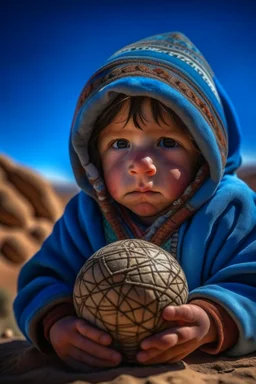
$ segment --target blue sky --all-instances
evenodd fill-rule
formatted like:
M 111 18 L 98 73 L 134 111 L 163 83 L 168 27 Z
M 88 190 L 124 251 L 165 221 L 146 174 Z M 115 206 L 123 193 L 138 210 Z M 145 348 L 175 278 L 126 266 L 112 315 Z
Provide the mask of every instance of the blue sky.
M 239 115 L 243 137 L 242 148 L 243 156 L 246 162 L 254 155 L 256 144 L 255 126 L 256 114 L 255 98 L 256 78 L 256 55 L 255 51 L 256 29 L 256 7 L 251 0 L 219 0 L 203 2 L 198 0 L 160 1 L 139 1 L 131 0 L 124 2 L 113 0 L 92 1 L 88 6 L 88 1 L 75 0 L 16 1 L 10 0 L 1 4 L 0 15 L 1 50 L 0 71 L 0 152 L 7 154 L 19 162 L 40 172 L 48 178 L 74 181 L 69 161 L 68 148 L 69 130 L 77 98 L 86 81 L 93 73 L 111 54 L 123 46 L 137 40 L 157 33 L 171 31 L 180 31 L 186 34 L 199 48 L 210 63 L 215 73 L 226 89 Z

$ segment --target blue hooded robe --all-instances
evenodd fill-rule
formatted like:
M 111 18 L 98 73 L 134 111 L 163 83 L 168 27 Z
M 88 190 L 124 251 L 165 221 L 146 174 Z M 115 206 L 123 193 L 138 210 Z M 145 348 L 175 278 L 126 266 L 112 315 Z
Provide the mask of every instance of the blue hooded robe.
M 239 356 L 256 350 L 256 219 L 255 194 L 245 183 L 238 179 L 235 173 L 241 162 L 240 153 L 240 137 L 237 117 L 228 97 L 199 50 L 182 33 L 166 33 L 141 40 L 118 51 L 90 78 L 79 97 L 72 125 L 70 139 L 70 154 L 73 170 L 81 191 L 68 204 L 63 215 L 55 225 L 52 233 L 44 243 L 40 251 L 24 265 L 19 276 L 18 291 L 14 306 L 17 322 L 24 335 L 40 349 L 45 341 L 39 329 L 39 324 L 47 313 L 59 303 L 71 303 L 74 283 L 78 272 L 85 262 L 95 251 L 109 243 L 121 239 L 138 237 L 156 244 L 168 250 L 175 256 L 185 272 L 189 288 L 189 299 L 207 299 L 223 307 L 238 326 L 239 336 L 235 344 L 228 351 L 229 356 Z M 190 131 L 206 162 L 199 170 L 194 180 L 171 206 L 169 210 L 144 231 L 140 230 L 109 195 L 99 171 L 90 161 L 88 153 L 88 143 L 96 118 L 121 93 L 131 96 L 147 96 L 157 99 L 175 112 Z

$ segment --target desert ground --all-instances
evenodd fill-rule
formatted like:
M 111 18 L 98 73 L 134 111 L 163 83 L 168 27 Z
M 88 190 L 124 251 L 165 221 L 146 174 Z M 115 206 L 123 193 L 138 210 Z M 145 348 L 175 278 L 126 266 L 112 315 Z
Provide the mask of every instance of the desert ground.
M 55 222 L 61 215 L 67 202 L 78 190 L 76 186 L 52 184 L 34 171 L 17 163 L 2 153 L 0 157 L 0 338 L 0 384 L 33 383 L 41 384 L 50 383 L 56 384 L 77 383 L 154 384 L 158 383 L 189 384 L 215 384 L 219 383 L 238 384 L 256 383 L 256 354 L 237 359 L 233 359 L 222 356 L 212 357 L 200 352 L 193 353 L 184 360 L 178 363 L 144 367 L 140 366 L 121 366 L 115 369 L 101 370 L 88 367 L 84 373 L 76 372 L 69 369 L 55 356 L 41 354 L 23 338 L 15 322 L 12 310 L 12 302 L 16 294 L 17 278 L 21 267 L 40 247 L 45 238 L 49 235 Z M 256 165 L 241 167 L 238 174 L 252 189 L 256 190 Z

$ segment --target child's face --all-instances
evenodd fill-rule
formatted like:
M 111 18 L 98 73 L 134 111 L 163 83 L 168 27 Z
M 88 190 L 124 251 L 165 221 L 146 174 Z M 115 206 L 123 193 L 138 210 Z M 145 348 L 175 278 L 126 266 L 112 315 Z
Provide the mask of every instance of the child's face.
M 156 123 L 151 112 L 150 99 L 146 99 L 142 107 L 143 114 L 145 118 L 144 123 L 139 121 L 142 130 L 135 127 L 132 119 L 124 126 L 128 114 L 129 100 L 124 103 L 120 111 L 113 121 L 102 131 L 99 137 L 98 146 L 102 164 L 105 182 L 109 192 L 116 201 L 131 210 L 146 224 L 150 224 L 180 196 L 193 179 L 198 168 L 200 155 L 193 145 L 190 139 L 183 130 L 176 125 L 164 110 L 163 115 L 165 122 Z

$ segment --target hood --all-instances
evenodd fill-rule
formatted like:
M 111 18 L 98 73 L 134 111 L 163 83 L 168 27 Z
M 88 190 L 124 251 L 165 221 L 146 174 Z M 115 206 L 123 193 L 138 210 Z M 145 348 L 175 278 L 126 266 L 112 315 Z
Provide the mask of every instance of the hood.
M 96 118 L 113 100 L 120 93 L 126 94 L 130 96 L 147 96 L 157 99 L 167 106 L 174 110 L 190 131 L 208 165 L 209 175 L 186 201 L 191 210 L 196 210 L 213 195 L 224 174 L 234 173 L 241 163 L 240 148 L 240 137 L 238 120 L 233 107 L 226 93 L 203 56 L 191 41 L 181 33 L 173 32 L 149 37 L 127 46 L 112 55 L 106 62 L 89 80 L 82 91 L 77 104 L 72 124 L 70 138 L 70 158 L 76 180 L 80 188 L 98 201 L 105 199 L 106 193 L 104 183 L 101 179 L 98 171 L 90 161 L 87 149 L 88 142 L 93 129 Z

